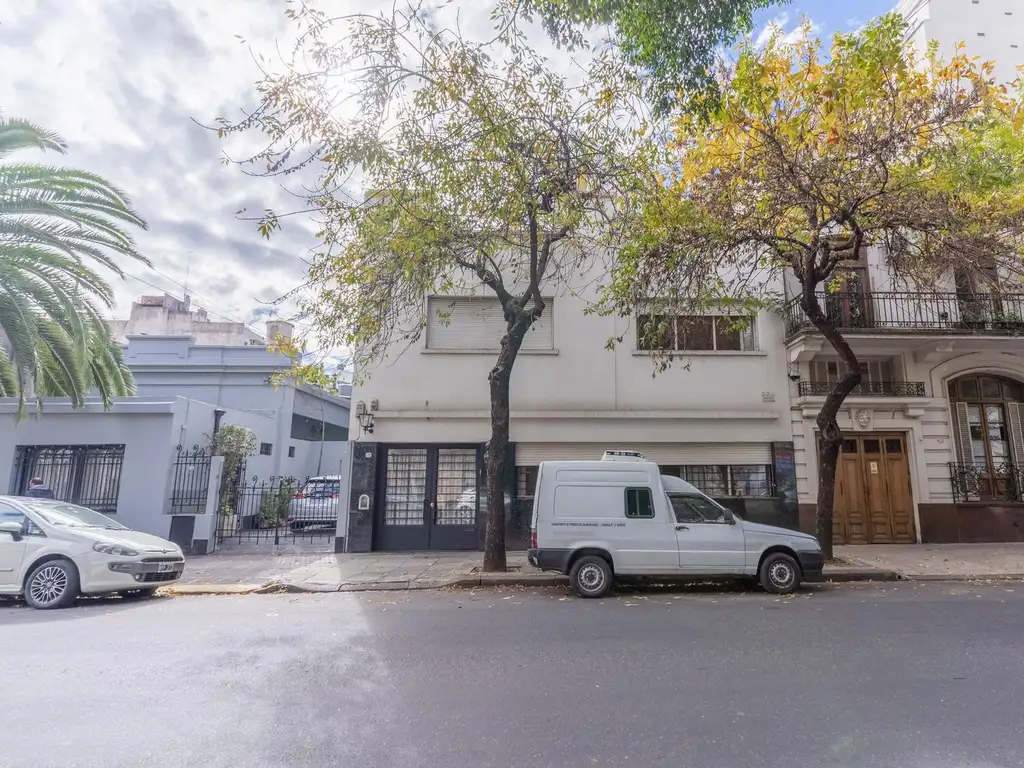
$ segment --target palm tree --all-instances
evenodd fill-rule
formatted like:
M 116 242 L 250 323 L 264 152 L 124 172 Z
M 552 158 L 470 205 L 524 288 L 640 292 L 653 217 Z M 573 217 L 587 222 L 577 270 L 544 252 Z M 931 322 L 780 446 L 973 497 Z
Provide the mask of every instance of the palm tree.
M 0 396 L 19 398 L 19 416 L 24 415 L 26 399 L 67 395 L 75 406 L 81 406 L 90 389 L 95 389 L 109 408 L 113 397 L 134 394 L 134 382 L 99 308 L 113 306 L 113 290 L 93 266 L 103 266 L 121 277 L 125 276 L 114 258 L 119 255 L 149 264 L 138 251 L 128 228 L 147 228 L 124 193 L 99 176 L 84 171 L 39 164 L 5 163 L 11 153 L 29 148 L 66 154 L 67 145 L 59 136 L 23 120 L 5 118 L 0 113 Z

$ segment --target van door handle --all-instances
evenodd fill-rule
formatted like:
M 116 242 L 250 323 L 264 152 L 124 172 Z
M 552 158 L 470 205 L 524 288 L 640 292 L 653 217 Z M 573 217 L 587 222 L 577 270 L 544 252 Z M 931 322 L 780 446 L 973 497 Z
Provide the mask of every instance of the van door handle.
M 684 525 L 676 525 L 675 528 L 676 531 L 687 530 L 689 530 L 688 526 Z

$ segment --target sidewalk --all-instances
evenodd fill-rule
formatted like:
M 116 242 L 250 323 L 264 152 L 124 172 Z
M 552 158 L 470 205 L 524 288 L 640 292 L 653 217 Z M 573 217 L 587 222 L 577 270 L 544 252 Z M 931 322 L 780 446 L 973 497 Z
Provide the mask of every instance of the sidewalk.
M 997 578 L 1024 578 L 1024 543 L 1012 544 L 973 544 L 911 545 L 866 545 L 837 547 L 835 555 L 848 561 L 879 569 L 895 571 L 902 578 L 913 580 L 959 580 Z
M 295 555 L 252 554 L 238 555 L 224 554 L 193 558 L 187 561 L 184 580 L 166 590 L 176 594 L 249 593 L 281 591 L 302 592 L 336 592 L 432 589 L 455 586 L 550 586 L 567 583 L 567 578 L 559 574 L 541 572 L 527 564 L 525 552 L 510 552 L 507 556 L 508 573 L 483 573 L 481 552 L 436 553 L 390 553 Z M 826 567 L 823 581 L 895 580 L 899 576 L 890 570 L 860 563 Z

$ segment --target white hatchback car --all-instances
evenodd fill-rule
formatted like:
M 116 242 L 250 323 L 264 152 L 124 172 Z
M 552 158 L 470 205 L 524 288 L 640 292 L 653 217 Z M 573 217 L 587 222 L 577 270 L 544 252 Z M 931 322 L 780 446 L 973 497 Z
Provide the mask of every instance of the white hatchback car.
M 30 606 L 42 609 L 59 608 L 71 605 L 80 594 L 120 593 L 126 596 L 150 596 L 157 588 L 171 584 L 181 578 L 184 568 L 184 556 L 178 545 L 157 536 L 131 530 L 110 518 L 85 507 L 51 499 L 0 496 L 0 595 L 22 595 Z

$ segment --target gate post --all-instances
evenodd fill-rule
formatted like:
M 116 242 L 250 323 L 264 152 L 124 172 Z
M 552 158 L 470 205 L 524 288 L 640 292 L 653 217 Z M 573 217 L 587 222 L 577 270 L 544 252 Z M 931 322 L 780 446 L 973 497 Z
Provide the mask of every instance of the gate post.
M 225 458 L 221 456 L 212 456 L 210 460 L 209 478 L 203 514 L 195 516 L 192 544 L 192 554 L 210 554 L 214 552 L 216 547 L 216 533 L 220 510 L 219 505 L 220 499 L 219 494 Z
M 377 473 L 378 444 L 366 442 L 352 442 L 351 447 L 351 492 L 348 497 L 348 529 L 347 552 L 368 552 L 372 550 Z M 365 496 L 364 503 L 360 505 L 360 500 Z
M 340 553 L 347 552 L 349 511 L 352 485 L 352 467 L 353 445 L 350 441 L 342 444 L 339 465 L 339 474 L 340 480 L 339 494 L 338 517 L 336 522 L 334 552 Z

